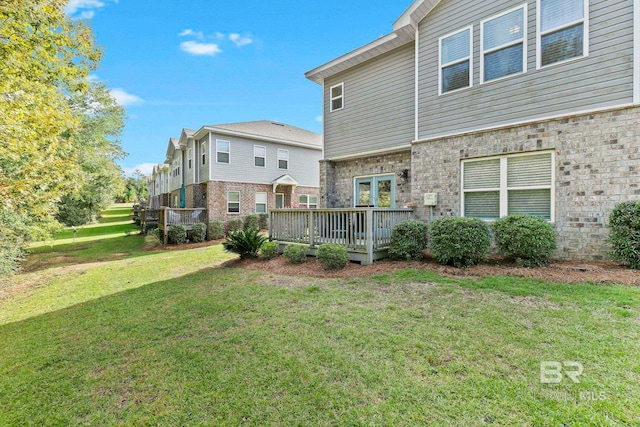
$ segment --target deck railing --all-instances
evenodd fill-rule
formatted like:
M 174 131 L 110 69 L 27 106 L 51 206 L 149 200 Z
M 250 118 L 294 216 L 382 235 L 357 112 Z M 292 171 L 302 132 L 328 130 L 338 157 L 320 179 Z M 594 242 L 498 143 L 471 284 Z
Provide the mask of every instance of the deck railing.
M 158 209 L 152 209 L 148 208 L 146 209 L 142 209 L 140 213 L 140 221 L 143 231 L 146 223 L 158 223 L 159 216 L 159 212 Z
M 207 211 L 205 208 L 187 209 L 168 208 L 163 207 L 158 210 L 158 226 L 160 234 L 163 238 L 165 245 L 168 241 L 168 229 L 170 225 L 183 225 L 187 230 L 191 229 L 193 225 L 200 223 L 207 223 Z
M 274 210 L 270 212 L 270 238 L 278 242 L 306 244 L 313 248 L 325 243 L 333 243 L 347 247 L 348 251 L 367 254 L 363 262 L 371 263 L 376 253 L 389 247 L 391 231 L 396 224 L 412 218 L 413 211 L 408 209 L 358 208 L 351 209 L 298 209 Z

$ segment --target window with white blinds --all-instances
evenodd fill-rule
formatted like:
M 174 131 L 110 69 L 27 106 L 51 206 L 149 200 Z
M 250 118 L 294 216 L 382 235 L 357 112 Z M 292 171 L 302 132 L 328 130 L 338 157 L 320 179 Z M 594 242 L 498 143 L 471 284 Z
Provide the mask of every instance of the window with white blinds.
M 440 72 L 440 84 L 439 90 L 441 94 L 472 86 L 472 66 L 471 62 L 473 45 L 472 38 L 472 26 L 451 34 L 440 38 L 439 42 L 440 58 L 439 62 Z
M 553 152 L 505 156 L 480 160 L 468 160 L 462 162 L 463 177 L 462 182 L 463 189 L 462 194 L 463 216 L 491 220 L 517 213 L 522 213 L 544 218 L 550 221 L 554 221 L 553 186 Z
M 538 68 L 588 55 L 588 0 L 537 0 L 538 46 Z
M 256 193 L 255 196 L 255 212 L 258 213 L 266 213 L 267 211 L 267 193 Z
M 526 19 L 526 4 L 522 6 L 486 20 L 481 23 L 481 43 L 482 47 L 481 64 L 481 81 L 485 82 L 520 73 L 526 72 L 526 36 L 527 32 Z

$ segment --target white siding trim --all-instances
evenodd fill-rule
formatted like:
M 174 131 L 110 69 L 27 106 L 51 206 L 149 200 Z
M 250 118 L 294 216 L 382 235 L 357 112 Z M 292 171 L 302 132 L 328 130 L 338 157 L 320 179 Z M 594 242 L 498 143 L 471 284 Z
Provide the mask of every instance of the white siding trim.
M 561 118 L 571 117 L 594 113 L 600 112 L 604 112 L 627 108 L 635 106 L 633 103 L 626 103 L 613 106 L 585 110 L 571 111 L 564 113 L 555 115 L 536 117 L 520 121 L 499 125 L 476 128 L 462 132 L 437 135 L 428 137 L 413 141 L 412 144 L 422 143 L 440 139 L 467 135 L 475 133 L 482 132 L 504 129 L 544 121 L 555 120 Z M 362 154 L 356 157 L 364 157 Z
M 633 62 L 634 66 L 633 71 L 633 104 L 640 104 L 640 0 L 634 0 L 633 8 L 634 20 L 633 55 Z
M 417 25 L 415 32 L 415 42 L 414 61 L 415 83 L 415 101 L 414 109 L 415 107 L 414 118 L 414 139 L 419 139 L 419 82 L 420 84 L 419 75 L 419 49 L 420 45 L 419 40 L 419 29 Z

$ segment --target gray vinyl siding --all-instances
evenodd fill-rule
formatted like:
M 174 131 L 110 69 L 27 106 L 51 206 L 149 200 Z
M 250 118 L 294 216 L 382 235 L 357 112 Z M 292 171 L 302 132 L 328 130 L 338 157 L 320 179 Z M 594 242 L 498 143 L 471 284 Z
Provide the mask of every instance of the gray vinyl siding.
M 195 164 L 194 162 L 195 152 L 193 139 L 189 138 L 187 143 L 187 147 L 185 151 L 185 162 L 184 160 L 185 168 L 185 185 L 190 185 L 194 183 Z M 189 169 L 189 160 L 191 160 L 191 165 L 191 169 Z M 191 150 L 191 159 L 189 157 L 189 150 Z
M 209 181 L 209 177 L 210 153 L 209 134 L 206 135 L 206 136 L 196 142 L 198 156 L 197 159 L 198 163 L 199 183 L 205 183 Z M 207 143 L 206 161 L 205 164 L 202 164 L 202 157 L 201 146 L 203 142 Z
M 414 138 L 415 70 L 415 50 L 414 43 L 410 43 L 375 59 L 331 77 L 324 81 L 324 140 L 325 158 L 332 158 L 379 150 L 389 149 L 398 146 L 409 145 Z M 344 82 L 344 106 L 341 110 L 330 112 L 330 87 Z
M 225 135 L 218 135 L 211 132 L 211 154 L 208 158 L 208 163 L 211 170 L 211 180 L 216 181 L 239 182 L 263 184 L 268 184 L 283 175 L 288 174 L 296 180 L 300 186 L 319 187 L 319 162 L 322 158 L 322 151 L 287 145 L 241 138 Z M 230 164 L 217 163 L 215 154 L 216 140 L 230 141 Z M 266 146 L 266 167 L 254 167 L 254 145 Z M 289 150 L 289 170 L 278 169 L 277 152 L 278 148 Z
M 631 103 L 633 99 L 633 2 L 628 0 L 590 0 L 589 29 L 589 56 L 566 63 L 554 65 L 540 70 L 536 70 L 536 1 L 509 0 L 477 1 L 471 8 L 469 0 L 444 0 L 420 23 L 419 94 L 419 139 L 423 139 L 560 115 Z M 528 8 L 527 73 L 480 85 L 480 21 L 526 3 Z M 471 25 L 474 31 L 473 62 L 473 87 L 438 96 L 438 38 Z

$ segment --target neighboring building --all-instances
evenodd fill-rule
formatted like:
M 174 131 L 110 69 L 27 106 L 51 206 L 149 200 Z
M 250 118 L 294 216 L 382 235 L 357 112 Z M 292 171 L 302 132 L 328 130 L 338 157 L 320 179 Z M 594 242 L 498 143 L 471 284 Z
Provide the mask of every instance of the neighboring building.
M 168 187 L 169 173 L 169 165 L 164 164 L 160 164 L 153 167 L 152 175 L 150 177 L 147 185 L 149 197 L 149 207 L 152 209 L 156 209 L 161 206 L 167 206 L 169 201 Z
M 165 162 L 168 166 L 167 195 L 159 206 L 195 208 L 207 208 L 209 220 L 226 220 L 256 213 L 265 213 L 274 208 L 312 208 L 318 206 L 319 183 L 319 162 L 322 158 L 322 137 L 318 134 L 285 124 L 268 121 L 256 121 L 205 126 L 196 131 L 184 129 L 180 138 L 171 138 L 168 144 Z M 157 187 L 162 176 L 154 170 Z
M 419 219 L 430 219 L 430 207 L 424 204 L 426 194 L 437 193 L 434 217 L 447 215 L 477 217 L 490 221 L 517 211 L 540 216 L 553 223 L 558 234 L 558 256 L 568 258 L 600 258 L 609 250 L 606 243 L 608 215 L 619 201 L 640 199 L 640 0 L 600 0 L 418 0 L 393 25 L 394 32 L 306 73 L 308 78 L 323 86 L 324 159 L 321 163 L 321 206 L 342 208 L 363 205 L 399 207 L 412 204 Z

